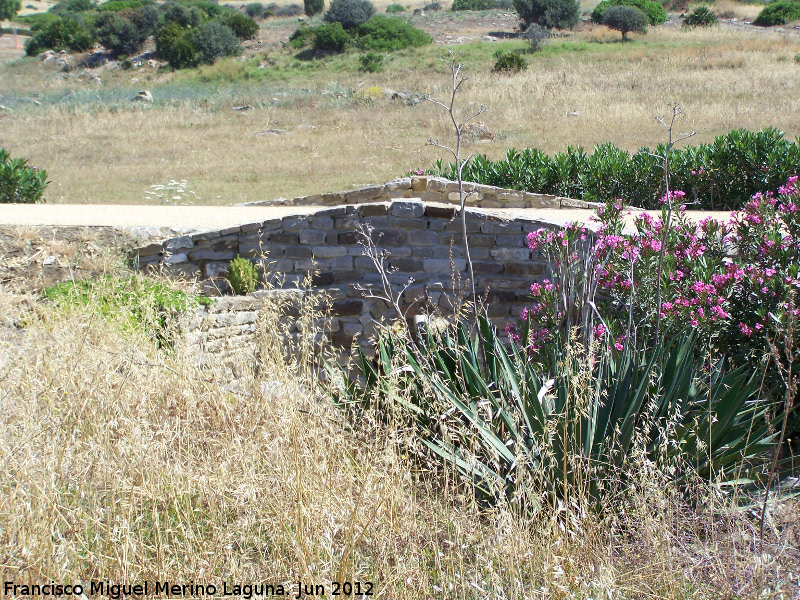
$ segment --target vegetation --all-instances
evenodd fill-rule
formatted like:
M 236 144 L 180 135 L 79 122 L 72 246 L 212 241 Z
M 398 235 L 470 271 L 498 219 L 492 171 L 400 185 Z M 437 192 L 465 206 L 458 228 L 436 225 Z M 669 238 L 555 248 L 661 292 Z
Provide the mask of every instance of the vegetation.
M 767 26 L 784 25 L 793 21 L 800 20 L 800 2 L 793 0 L 777 0 L 766 5 L 755 19 L 754 24 L 762 26 Z
M 606 10 L 603 19 L 603 24 L 610 28 L 620 32 L 622 36 L 623 41 L 627 40 L 627 34 L 631 32 L 646 34 L 647 30 L 648 17 L 644 12 L 637 8 L 632 6 L 612 6 Z
M 429 12 L 433 12 L 438 11 L 442 9 L 442 6 L 440 2 L 436 1 L 433 2 L 425 5 L 423 9 L 424 11 Z
M 245 12 L 247 16 L 253 19 L 264 17 L 266 13 L 266 7 L 260 2 L 252 2 L 254 3 L 247 4 L 245 8 Z
M 381 72 L 383 69 L 383 65 L 384 55 L 374 52 L 369 52 L 362 55 L 359 59 L 360 65 L 360 69 L 365 72 L 374 73 Z
M 117 12 L 106 12 L 98 19 L 96 35 L 99 43 L 116 54 L 132 55 L 138 52 L 150 32 L 144 27 L 139 27 L 130 19 Z
M 637 8 L 646 14 L 650 25 L 656 25 L 663 24 L 666 20 L 666 12 L 660 3 L 649 0 L 602 0 L 594 9 L 591 14 L 592 21 L 596 23 L 603 23 L 605 14 L 607 10 L 614 6 L 629 6 Z
M 468 10 L 472 11 L 495 10 L 502 10 L 510 8 L 511 4 L 509 0 L 454 0 L 451 7 L 451 11 L 461 11 Z M 434 11 L 439 9 L 430 9 Z
M 433 39 L 429 34 L 414 27 L 406 21 L 400 18 L 387 17 L 383 15 L 375 15 L 369 20 L 356 28 L 354 34 L 356 44 L 360 49 L 381 52 L 395 51 L 411 47 L 419 47 L 432 43 Z
M 514 73 L 518 73 L 528 68 L 528 63 L 519 52 L 512 51 L 498 50 L 495 54 L 496 59 L 493 69 L 494 72 L 507 74 Z
M 189 32 L 189 40 L 196 51 L 196 60 L 200 63 L 211 64 L 218 58 L 228 56 L 235 56 L 240 54 L 242 50 L 236 35 L 228 26 L 216 21 L 212 21 L 199 28 Z
M 700 6 L 695 8 L 684 18 L 683 25 L 685 27 L 691 28 L 696 27 L 708 27 L 718 25 L 718 18 L 716 13 L 712 9 L 707 6 Z
M 79 25 L 76 21 L 69 19 L 56 18 L 56 19 L 44 25 L 30 38 L 26 42 L 25 46 L 26 54 L 33 56 L 49 49 L 56 50 L 66 50 L 74 52 L 88 51 L 93 45 L 93 40 L 90 34 Z
M 339 52 L 343 52 L 349 44 L 351 40 L 349 34 L 345 31 L 340 22 L 334 21 L 314 28 L 314 34 L 313 43 L 314 49 L 318 51 Z
M 322 18 L 328 23 L 339 23 L 346 30 L 351 30 L 360 25 L 368 21 L 375 13 L 375 6 L 368 0 L 332 0 L 328 10 Z
M 259 282 L 259 277 L 257 267 L 249 260 L 238 256 L 229 263 L 226 277 L 236 295 L 242 295 L 252 293 L 256 288 Z
M 654 151 L 644 147 L 632 155 L 608 143 L 597 146 L 591 154 L 580 148 L 569 147 L 566 152 L 556 152 L 552 158 L 536 149 L 509 150 L 505 159 L 493 162 L 482 156 L 477 156 L 464 169 L 464 180 L 502 187 L 596 201 L 620 198 L 628 204 L 645 208 L 659 208 L 658 199 L 664 195 L 662 162 L 654 155 L 663 156 L 667 148 L 660 144 Z M 709 210 L 729 210 L 743 208 L 755 193 L 766 193 L 777 188 L 796 172 L 800 159 L 800 140 L 788 141 L 780 131 L 771 128 L 758 132 L 736 130 L 716 138 L 713 143 L 674 149 L 670 154 L 670 170 L 674 188 L 685 190 L 689 197 L 687 203 L 693 208 Z M 439 164 L 430 172 L 454 179 L 453 165 Z
M 307 16 L 314 16 L 321 13 L 324 9 L 324 0 L 304 0 L 304 11 Z
M 0 21 L 9 21 L 13 19 L 21 8 L 21 0 L 0 0 Z
M 401 4 L 395 3 L 388 6 L 387 5 L 386 11 L 387 13 L 394 14 L 404 12 L 406 11 L 405 7 Z
M 551 35 L 548 29 L 535 23 L 533 23 L 527 27 L 524 32 L 520 34 L 520 38 L 528 42 L 531 52 L 538 52 L 546 45 Z
M 9 152 L 0 147 L 0 203 L 36 203 L 41 202 L 43 193 L 48 184 L 46 171 L 33 167 L 28 166 L 27 160 L 18 158 L 12 159 Z
M 514 0 L 513 4 L 525 28 L 534 23 L 543 27 L 561 29 L 572 29 L 578 24 L 580 17 L 580 4 L 578 0 Z
M 256 38 L 260 28 L 253 19 L 238 13 L 231 13 L 220 18 L 220 22 L 231 29 L 236 36 L 241 40 L 251 40 Z

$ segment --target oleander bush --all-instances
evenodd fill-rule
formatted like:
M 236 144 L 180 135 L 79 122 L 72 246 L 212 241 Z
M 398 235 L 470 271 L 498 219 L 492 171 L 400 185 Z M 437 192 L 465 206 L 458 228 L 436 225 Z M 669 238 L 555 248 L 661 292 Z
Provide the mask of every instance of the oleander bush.
M 793 0 L 777 0 L 766 5 L 755 19 L 753 24 L 764 26 L 784 25 L 793 21 L 800 20 L 800 2 Z
M 340 23 L 343 29 L 347 30 L 351 30 L 360 25 L 367 22 L 376 12 L 373 4 L 368 0 L 333 0 L 323 17 L 323 20 L 328 23 Z
M 596 23 L 603 23 L 605 12 L 613 6 L 629 6 L 637 8 L 646 14 L 650 25 L 656 25 L 663 24 L 666 20 L 666 12 L 660 3 L 649 0 L 602 0 L 594 9 L 591 14 L 592 21 Z
M 619 197 L 627 204 L 644 208 L 659 208 L 658 200 L 664 195 L 663 163 L 656 155 L 662 156 L 667 148 L 661 144 L 654 149 L 643 148 L 632 154 L 607 143 L 598 146 L 591 152 L 573 147 L 549 156 L 537 149 L 509 150 L 504 160 L 491 161 L 484 156 L 476 156 L 464 169 L 464 180 L 495 186 L 601 202 Z M 709 210 L 734 210 L 743 208 L 755 193 L 775 190 L 797 172 L 800 161 L 800 140 L 788 141 L 778 129 L 769 128 L 758 132 L 735 130 L 717 137 L 713 142 L 673 150 L 670 154 L 670 169 L 674 187 L 687 193 L 686 205 L 690 208 Z M 439 161 L 428 173 L 455 179 L 454 166 Z
M 27 160 L 18 158 L 11 158 L 10 153 L 4 149 L 0 147 L 0 203 L 37 203 L 42 201 L 42 195 L 48 184 L 46 171 L 34 166 L 28 166 Z

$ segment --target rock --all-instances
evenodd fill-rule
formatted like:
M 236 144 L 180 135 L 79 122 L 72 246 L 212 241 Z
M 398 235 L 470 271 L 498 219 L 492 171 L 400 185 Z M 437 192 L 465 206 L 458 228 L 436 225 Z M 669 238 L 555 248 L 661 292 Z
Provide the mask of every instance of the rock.
M 393 92 L 390 99 L 395 101 L 399 101 L 408 106 L 413 106 L 417 104 L 421 101 L 422 97 L 418 94 L 403 90 L 405 91 L 401 91 Z
M 280 129 L 269 129 L 257 133 L 255 136 L 274 135 L 281 135 L 286 134 L 288 133 L 284 130 Z
M 149 61 L 148 59 L 148 66 L 150 66 L 152 68 L 157 69 L 158 67 L 158 62 L 155 60 L 150 59 Z
M 490 35 L 486 35 L 481 37 L 482 41 L 491 42 L 497 41 L 499 39 L 495 37 Z
M 245 112 L 253 109 L 253 107 L 249 105 L 244 105 L 242 106 L 236 106 L 231 109 L 235 111 Z
M 462 128 L 462 135 L 468 139 L 475 141 L 476 140 L 491 140 L 495 139 L 495 134 L 489 130 L 489 128 L 482 122 L 475 122 L 473 123 L 469 123 Z
M 413 11 L 413 15 L 416 16 L 424 16 L 425 14 L 423 10 L 423 9 L 418 8 Z
M 137 101 L 147 103 L 153 103 L 153 98 L 151 94 L 148 90 L 141 90 L 135 97 L 130 100 Z

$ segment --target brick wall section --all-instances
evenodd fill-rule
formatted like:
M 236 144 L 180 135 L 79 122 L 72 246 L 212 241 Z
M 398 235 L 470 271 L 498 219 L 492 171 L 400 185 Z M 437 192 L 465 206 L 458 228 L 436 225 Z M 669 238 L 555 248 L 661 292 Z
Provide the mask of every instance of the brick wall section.
M 400 287 L 411 278 L 415 280 L 403 295 L 403 306 L 412 306 L 408 316 L 438 308 L 445 314 L 452 308 L 454 288 L 451 266 L 465 293 L 468 275 L 457 208 L 451 204 L 425 203 L 418 199 L 398 199 L 394 201 L 322 208 L 308 215 L 285 217 L 216 231 L 175 238 L 139 249 L 139 267 L 198 277 L 225 290 L 224 277 L 229 261 L 239 254 L 262 264 L 265 279 L 281 289 L 297 288 L 310 274 L 313 288 L 327 292 L 333 300 L 333 318 L 328 326 L 334 345 L 349 346 L 355 336 L 368 339 L 380 319 L 390 317 L 383 302 L 365 297 L 361 288 L 378 285 L 380 279 L 370 259 L 362 254 L 359 227 L 369 227 L 375 244 L 389 253 L 388 266 L 396 270 L 391 280 Z M 550 267 L 537 252 L 531 252 L 524 241 L 527 233 L 543 226 L 556 226 L 537 217 L 517 217 L 509 221 L 479 210 L 467 209 L 467 227 L 478 291 L 487 294 L 489 316 L 501 328 L 528 303 L 531 283 L 548 275 Z M 254 316 L 232 305 L 247 304 L 254 315 L 253 300 L 224 298 L 221 305 L 199 316 L 208 320 L 196 341 L 205 344 L 212 352 L 228 344 L 241 344 L 253 331 Z
M 347 191 L 313 195 L 295 198 L 254 202 L 247 205 L 278 206 L 334 206 L 389 201 L 400 198 L 416 198 L 425 202 L 448 203 L 460 203 L 457 182 L 441 178 L 419 176 L 403 178 L 384 184 Z M 551 195 L 525 192 L 472 183 L 463 183 L 463 189 L 469 194 L 466 201 L 466 206 L 484 208 L 588 208 L 594 205 L 584 201 Z

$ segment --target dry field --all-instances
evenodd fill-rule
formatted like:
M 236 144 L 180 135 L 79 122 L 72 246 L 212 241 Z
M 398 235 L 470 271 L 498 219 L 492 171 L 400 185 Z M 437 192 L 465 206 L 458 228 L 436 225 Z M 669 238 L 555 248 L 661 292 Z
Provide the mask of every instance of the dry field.
M 450 48 L 461 52 L 470 80 L 459 102 L 465 112 L 483 103 L 489 110 L 481 118 L 497 137 L 474 144 L 468 150 L 498 158 L 510 147 L 538 147 L 550 152 L 572 145 L 590 146 L 608 141 L 630 150 L 663 142 L 666 134 L 653 118 L 674 101 L 683 104 L 686 115 L 679 128 L 696 130 L 698 143 L 735 128 L 779 127 L 791 137 L 800 134 L 800 67 L 794 58 L 800 51 L 800 35 L 724 25 L 710 30 L 685 31 L 674 25 L 652 28 L 649 34 L 625 45 L 618 42 L 619 35 L 597 26 L 554 40 L 542 54 L 529 56 L 530 69 L 514 77 L 491 73 L 492 53 L 497 47 L 522 47 L 518 41 L 441 45 L 394 54 L 381 74 L 358 73 L 357 54 L 311 62 L 298 60 L 278 45 L 295 27 L 287 22 L 265 26 L 260 46 L 253 44 L 244 57 L 192 72 L 101 71 L 102 87 L 92 83 L 80 69 L 65 76 L 31 58 L 0 66 L 0 102 L 13 110 L 0 111 L 0 145 L 48 171 L 52 182 L 46 194 L 47 201 L 69 203 L 145 203 L 148 186 L 186 178 L 205 204 L 225 204 L 325 192 L 393 179 L 413 168 L 427 167 L 442 153 L 424 145 L 429 136 L 448 142 L 452 136 L 442 112 L 428 102 L 406 107 L 384 97 L 385 89 L 445 95 L 446 74 L 437 59 Z M 419 22 L 442 39 L 451 32 L 465 31 L 474 38 L 499 29 L 511 31 L 515 22 L 506 16 L 473 17 L 464 21 L 440 13 Z M 142 108 L 127 100 L 143 87 L 152 91 L 156 104 Z M 245 113 L 231 110 L 240 104 L 254 107 Z

